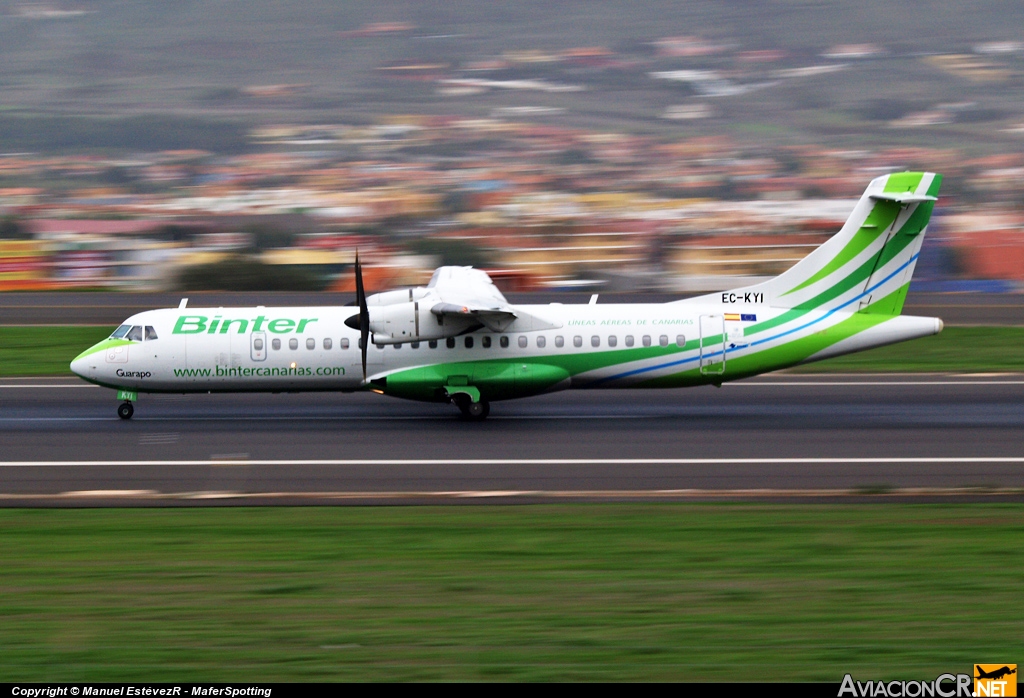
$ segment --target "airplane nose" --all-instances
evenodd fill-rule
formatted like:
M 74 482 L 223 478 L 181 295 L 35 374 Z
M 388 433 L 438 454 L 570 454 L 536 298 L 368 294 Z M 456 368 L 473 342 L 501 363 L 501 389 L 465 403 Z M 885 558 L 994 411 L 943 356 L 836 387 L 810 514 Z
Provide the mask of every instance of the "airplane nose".
M 75 374 L 82 377 L 85 377 L 86 364 L 86 360 L 81 358 L 77 358 L 70 363 L 70 370 Z
M 97 359 L 97 353 L 91 350 L 87 350 L 71 361 L 70 366 L 71 371 L 80 377 L 88 379 L 92 377 L 95 372 Z

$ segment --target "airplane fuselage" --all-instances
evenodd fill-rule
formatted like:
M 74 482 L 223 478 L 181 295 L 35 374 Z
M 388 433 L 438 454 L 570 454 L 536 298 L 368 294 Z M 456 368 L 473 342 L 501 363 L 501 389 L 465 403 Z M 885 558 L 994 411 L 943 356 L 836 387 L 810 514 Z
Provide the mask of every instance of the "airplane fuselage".
M 685 302 L 660 304 L 517 305 L 525 316 L 500 333 L 481 329 L 458 336 L 419 342 L 369 344 L 366 381 L 362 372 L 358 332 L 344 323 L 357 309 L 344 306 L 158 309 L 137 314 L 125 320 L 126 336 L 108 338 L 75 359 L 71 369 L 89 381 L 108 387 L 139 392 L 349 391 L 367 388 L 399 397 L 422 400 L 445 400 L 443 386 L 474 385 L 491 401 L 568 388 L 680 387 L 723 382 L 847 352 L 934 333 L 942 327 L 934 318 L 873 316 L 855 313 L 810 312 L 780 323 L 784 311 L 755 303 L 695 305 Z M 540 318 L 546 330 L 529 329 Z M 859 340 L 855 346 L 843 347 L 852 335 Z M 806 337 L 794 347 L 795 333 Z
M 130 419 L 137 392 L 342 391 L 365 389 L 402 398 L 453 403 L 470 419 L 486 419 L 490 402 L 569 388 L 665 388 L 722 383 L 807 362 L 937 333 L 943 328 L 940 319 L 900 315 L 942 178 L 933 172 L 903 172 L 874 178 L 840 231 L 781 275 L 755 285 L 662 304 L 511 305 L 483 270 L 450 266 L 437 268 L 426 287 L 394 290 L 366 296 L 358 255 L 354 264 L 357 307 L 235 308 L 189 308 L 185 300 L 178 308 L 148 311 L 131 317 L 107 339 L 79 355 L 70 366 L 82 378 L 119 390 L 121 419 Z

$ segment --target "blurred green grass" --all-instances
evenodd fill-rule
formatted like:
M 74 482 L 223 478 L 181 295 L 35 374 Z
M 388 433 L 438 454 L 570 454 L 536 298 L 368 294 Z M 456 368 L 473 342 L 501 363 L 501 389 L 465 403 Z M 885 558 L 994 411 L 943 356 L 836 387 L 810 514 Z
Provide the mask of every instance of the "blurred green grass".
M 949 327 L 937 335 L 802 366 L 790 370 L 809 373 L 836 372 L 1024 372 L 1024 327 Z M 80 352 L 109 335 L 114 326 L 74 326 L 48 327 L 0 327 L 0 377 L 59 375 L 70 375 L 69 363 Z
M 0 377 L 61 375 L 73 376 L 68 365 L 78 354 L 110 335 L 116 326 L 16 326 L 0 327 Z
M 847 671 L 860 679 L 932 679 L 942 672 L 967 672 L 977 660 L 1012 661 L 1024 653 L 1017 613 L 1024 576 L 1024 556 L 1017 554 L 1024 531 L 1024 507 L 998 504 L 871 505 L 597 504 L 515 506 L 0 510 L 0 648 L 0 681 L 642 680 L 774 681 L 807 680 L 838 682 Z

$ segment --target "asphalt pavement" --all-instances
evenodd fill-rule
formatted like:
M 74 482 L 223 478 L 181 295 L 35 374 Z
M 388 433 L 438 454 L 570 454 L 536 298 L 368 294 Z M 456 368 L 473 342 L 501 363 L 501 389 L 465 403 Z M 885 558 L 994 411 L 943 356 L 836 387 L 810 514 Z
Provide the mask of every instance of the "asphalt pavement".
M 484 423 L 463 422 L 451 406 L 406 402 L 372 394 L 141 395 L 132 421 L 118 420 L 114 392 L 73 379 L 7 379 L 0 382 L 0 504 L 7 506 L 515 502 L 563 500 L 710 499 L 823 499 L 964 498 L 1024 500 L 1024 375 L 960 376 L 941 375 L 793 376 L 776 374 L 722 386 L 660 391 L 571 391 L 492 405 L 491 417 Z

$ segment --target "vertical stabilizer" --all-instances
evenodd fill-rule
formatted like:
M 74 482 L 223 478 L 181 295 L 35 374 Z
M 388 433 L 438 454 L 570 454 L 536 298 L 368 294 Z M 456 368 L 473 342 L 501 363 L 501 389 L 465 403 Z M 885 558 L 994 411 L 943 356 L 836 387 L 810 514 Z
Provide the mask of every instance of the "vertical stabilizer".
M 896 315 L 900 313 L 942 179 L 940 174 L 904 172 L 878 177 L 870 183 L 841 230 L 826 242 L 780 276 L 761 284 L 737 290 L 737 293 L 758 293 L 771 307 L 802 310 L 832 310 L 841 308 L 845 311 Z

